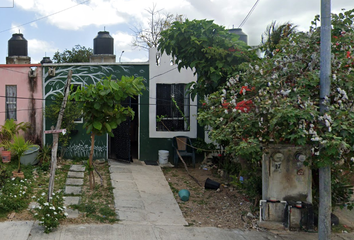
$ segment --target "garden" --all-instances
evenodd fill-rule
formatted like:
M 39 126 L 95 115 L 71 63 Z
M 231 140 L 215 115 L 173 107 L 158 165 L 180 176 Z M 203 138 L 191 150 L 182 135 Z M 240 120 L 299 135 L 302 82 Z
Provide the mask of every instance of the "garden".
M 36 146 L 29 141 L 25 141 L 24 137 L 19 134 L 24 134 L 28 128 L 28 123 L 16 123 L 12 120 L 7 120 L 4 125 L 0 127 L 1 146 L 3 147 L 2 156 L 2 160 L 0 164 L 0 221 L 13 220 L 38 220 L 39 224 L 44 226 L 44 232 L 49 233 L 60 224 L 75 223 L 110 223 L 118 221 L 115 211 L 114 204 L 113 194 L 107 161 L 97 161 L 93 164 L 95 171 L 99 174 L 94 174 L 97 184 L 94 189 L 90 190 L 88 171 L 85 171 L 84 183 L 80 202 L 74 205 L 65 205 L 65 200 L 64 191 L 69 170 L 72 165 L 87 165 L 87 159 L 59 159 L 55 174 L 54 190 L 51 198 L 48 199 L 49 178 L 50 174 L 51 150 L 51 146 L 44 146 L 38 150 L 32 160 L 28 163 L 28 157 L 24 159 L 27 151 L 32 152 L 31 147 Z M 72 219 L 67 213 L 77 211 L 78 215 Z M 11 154 L 4 153 L 4 150 L 9 150 Z

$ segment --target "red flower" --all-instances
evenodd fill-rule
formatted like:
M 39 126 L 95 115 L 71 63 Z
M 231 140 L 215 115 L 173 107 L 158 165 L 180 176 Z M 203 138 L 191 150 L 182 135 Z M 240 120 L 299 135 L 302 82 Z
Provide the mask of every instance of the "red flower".
M 227 49 L 231 52 L 235 52 L 236 50 L 233 48 L 232 48 Z
M 223 108 L 227 109 L 230 104 L 231 103 L 226 102 L 226 99 L 223 104 L 222 103 Z
M 250 91 L 252 90 L 247 87 L 249 86 L 242 86 L 241 91 L 240 89 L 240 94 L 243 94 L 243 90 L 245 89 L 245 91 Z
M 207 104 L 205 103 L 201 104 L 204 106 Z
M 347 58 L 351 58 L 351 52 L 349 51 L 347 51 L 347 55 L 346 56 Z
M 248 113 L 254 106 L 253 101 L 251 100 L 247 100 L 249 101 L 244 101 L 238 102 L 235 108 L 236 109 L 242 111 L 240 112 Z
M 222 157 L 222 154 L 218 154 L 218 157 Z

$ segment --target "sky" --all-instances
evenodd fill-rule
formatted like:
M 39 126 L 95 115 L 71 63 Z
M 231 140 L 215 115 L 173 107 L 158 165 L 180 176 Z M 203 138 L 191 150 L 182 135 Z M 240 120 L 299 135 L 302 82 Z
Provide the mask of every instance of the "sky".
M 28 54 L 31 58 L 31 63 L 39 63 L 44 56 L 52 58 L 56 51 L 62 52 L 66 49 L 72 49 L 76 44 L 89 48 L 93 48 L 93 40 L 99 31 L 107 30 L 114 39 L 114 52 L 118 62 L 120 57 L 122 62 L 140 62 L 148 60 L 148 51 L 132 47 L 132 42 L 134 38 L 134 29 L 148 26 L 150 15 L 147 10 L 152 9 L 154 5 L 162 13 L 179 14 L 190 20 L 195 19 L 204 19 L 213 20 L 216 24 L 221 25 L 228 29 L 233 28 L 238 28 L 256 2 L 256 0 L 158 0 L 152 1 L 148 0 L 0 0 L 0 64 L 5 64 L 8 53 L 8 41 L 14 33 L 22 33 L 28 42 Z M 242 27 L 243 32 L 248 35 L 248 44 L 252 46 L 257 45 L 261 42 L 261 35 L 272 21 L 280 23 L 291 22 L 298 26 L 298 30 L 307 31 L 315 15 L 320 14 L 320 0 L 259 0 L 252 13 Z M 353 0 L 332 0 L 332 12 L 339 13 L 342 9 L 349 10 L 354 8 Z

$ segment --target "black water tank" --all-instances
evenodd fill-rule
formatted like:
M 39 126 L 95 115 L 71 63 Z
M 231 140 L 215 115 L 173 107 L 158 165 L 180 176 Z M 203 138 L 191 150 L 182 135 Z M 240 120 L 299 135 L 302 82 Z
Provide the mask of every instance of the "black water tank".
M 241 28 L 235 28 L 233 29 L 232 29 L 227 30 L 231 33 L 236 34 L 240 36 L 239 39 L 240 40 L 246 43 L 247 45 L 248 43 L 248 38 L 247 34 L 244 33 Z
M 52 59 L 51 61 L 50 57 L 43 57 L 43 58 L 40 63 L 42 64 L 47 63 L 52 63 Z
M 114 40 L 107 31 L 100 31 L 94 40 L 94 54 L 112 54 L 113 56 L 114 49 L 113 51 Z
M 28 56 L 28 47 L 27 40 L 22 36 L 24 35 L 20 33 L 16 33 L 14 34 L 13 34 L 11 39 L 8 42 L 8 56 Z

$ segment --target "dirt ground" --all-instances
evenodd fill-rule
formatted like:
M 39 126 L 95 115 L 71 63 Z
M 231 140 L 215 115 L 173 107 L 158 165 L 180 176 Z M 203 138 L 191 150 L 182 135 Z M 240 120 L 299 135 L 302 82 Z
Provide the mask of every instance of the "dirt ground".
M 191 175 L 197 179 L 201 186 L 198 185 L 188 174 L 183 166 L 179 166 L 178 168 L 163 168 L 163 172 L 180 207 L 186 220 L 191 226 L 210 227 L 215 227 L 233 229 L 243 229 L 256 228 L 257 216 L 255 212 L 257 210 L 247 197 L 235 188 L 229 185 L 227 180 L 220 177 L 215 169 L 209 170 L 202 170 L 198 164 L 195 168 L 189 167 L 188 169 Z M 205 183 L 208 178 L 221 184 L 220 190 L 205 189 Z M 182 201 L 177 193 L 182 189 L 187 189 L 190 193 L 189 201 Z

